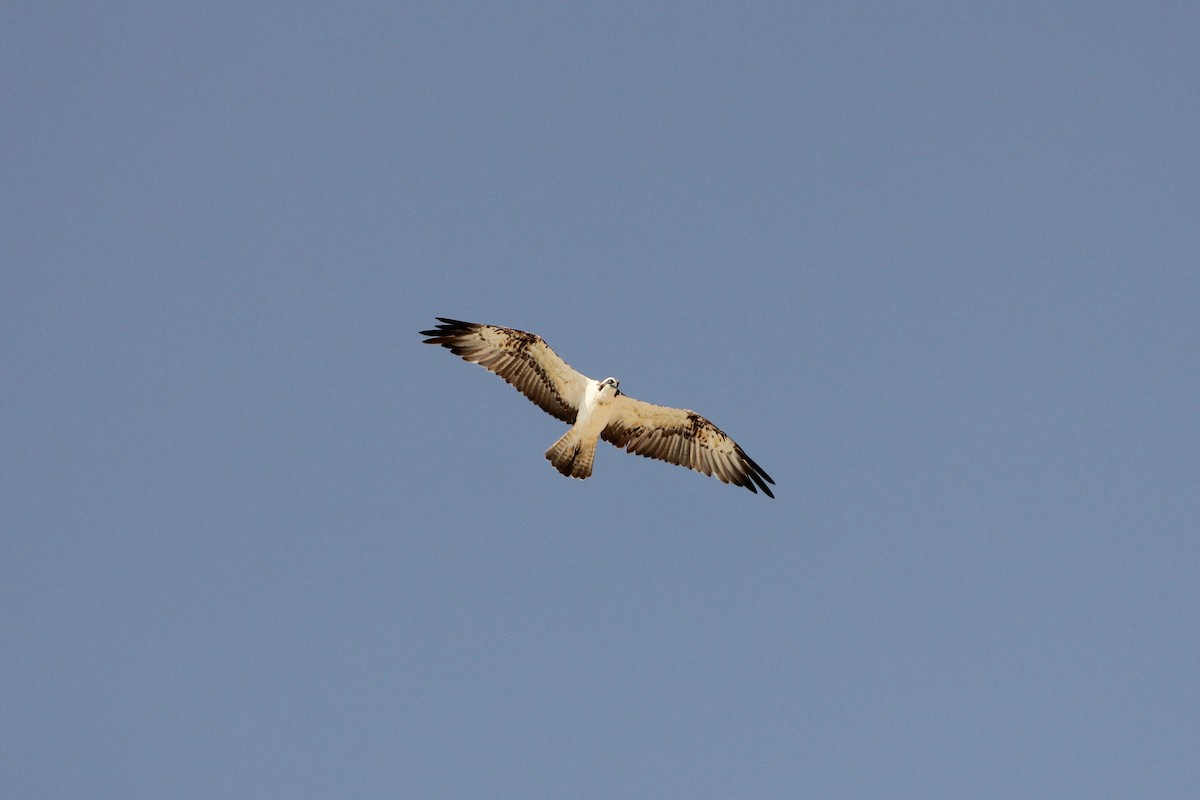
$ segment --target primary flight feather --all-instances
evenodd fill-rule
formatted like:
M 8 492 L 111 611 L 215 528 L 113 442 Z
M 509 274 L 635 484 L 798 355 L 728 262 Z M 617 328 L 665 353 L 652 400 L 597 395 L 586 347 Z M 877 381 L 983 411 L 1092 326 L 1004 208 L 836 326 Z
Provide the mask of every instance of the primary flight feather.
M 618 379 L 593 380 L 571 368 L 536 334 L 499 326 L 473 323 L 439 317 L 437 328 L 420 332 L 427 344 L 441 345 L 465 360 L 479 364 L 500 376 L 548 413 L 573 426 L 544 453 L 562 475 L 583 479 L 591 475 L 597 441 L 601 438 L 629 452 L 683 466 L 732 484 L 774 497 L 768 485 L 775 482 L 733 440 L 708 420 L 693 411 L 649 404 L 620 393 Z

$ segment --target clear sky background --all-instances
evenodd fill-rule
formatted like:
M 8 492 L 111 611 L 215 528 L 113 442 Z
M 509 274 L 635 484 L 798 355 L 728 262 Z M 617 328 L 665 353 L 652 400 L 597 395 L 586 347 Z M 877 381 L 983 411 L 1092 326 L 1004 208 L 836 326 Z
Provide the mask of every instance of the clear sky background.
M 0 785 L 10 798 L 462 797 L 467 798 L 1067 798 L 1192 796 L 1200 782 L 1200 18 L 1196 3 L 255 3 L 173 4 L 7 3 L 0 26 L 0 292 Z M 593 479 L 564 480 L 541 455 L 565 428 L 487 372 L 419 341 L 438 315 L 532 329 L 587 375 L 616 375 L 632 397 L 699 410 L 732 435 L 777 480 L 776 501 L 602 444 Z

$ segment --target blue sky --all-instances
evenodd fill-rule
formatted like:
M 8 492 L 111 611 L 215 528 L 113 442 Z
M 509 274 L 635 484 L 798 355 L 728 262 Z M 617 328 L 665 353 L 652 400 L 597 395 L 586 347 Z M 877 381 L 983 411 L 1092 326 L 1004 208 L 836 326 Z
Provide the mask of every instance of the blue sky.
M 1200 370 L 1200 15 L 1192 4 L 390 4 L 132 4 L 13 4 L 0 27 L 3 274 L 0 278 L 0 626 L 0 782 L 11 797 L 997 797 L 1184 797 L 1200 782 Z M 535 330 L 575 367 L 646 401 L 694 408 L 728 431 L 777 481 L 775 501 L 602 445 L 591 480 L 566 481 L 541 456 L 564 427 L 487 372 L 419 342 L 438 315 Z

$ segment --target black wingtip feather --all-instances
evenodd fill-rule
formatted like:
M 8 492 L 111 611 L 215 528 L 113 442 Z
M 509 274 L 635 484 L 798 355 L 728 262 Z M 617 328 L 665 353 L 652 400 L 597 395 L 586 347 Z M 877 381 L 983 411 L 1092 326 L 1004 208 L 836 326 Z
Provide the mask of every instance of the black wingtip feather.
M 745 473 L 746 481 L 743 485 L 752 492 L 757 494 L 758 490 L 755 485 L 768 497 L 774 499 L 774 495 L 767 485 L 775 483 L 773 479 L 751 458 L 739 447 L 735 445 L 737 453 L 746 468 Z
M 763 480 L 758 473 L 750 473 L 750 476 L 753 480 L 767 497 L 774 499 L 774 495 Z
M 420 331 L 420 335 L 431 338 L 424 339 L 424 343 L 431 344 L 444 344 L 448 338 L 468 332 L 474 328 L 479 327 L 477 323 L 468 322 L 449 318 L 435 317 L 440 323 L 435 329 Z

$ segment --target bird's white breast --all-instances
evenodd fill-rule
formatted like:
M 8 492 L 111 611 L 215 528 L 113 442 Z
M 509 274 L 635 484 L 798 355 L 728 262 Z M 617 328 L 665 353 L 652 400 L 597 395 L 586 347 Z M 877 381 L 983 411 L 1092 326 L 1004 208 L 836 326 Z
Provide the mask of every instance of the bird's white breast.
M 580 408 L 575 425 L 583 434 L 597 436 L 607 424 L 611 411 L 611 404 L 616 395 L 615 390 L 610 386 L 601 386 L 595 382 L 589 381 Z

